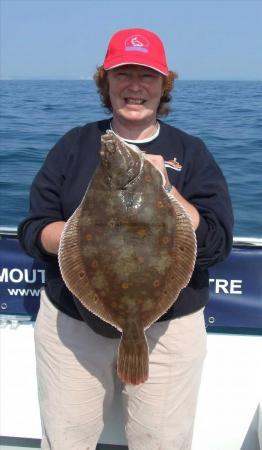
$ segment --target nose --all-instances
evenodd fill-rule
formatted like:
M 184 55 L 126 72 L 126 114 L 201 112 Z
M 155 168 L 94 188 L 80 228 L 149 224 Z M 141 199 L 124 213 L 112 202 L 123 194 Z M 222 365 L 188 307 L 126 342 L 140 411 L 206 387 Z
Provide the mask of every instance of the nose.
M 139 91 L 141 88 L 141 82 L 139 77 L 136 73 L 135 75 L 131 76 L 129 82 L 129 89 L 135 92 Z

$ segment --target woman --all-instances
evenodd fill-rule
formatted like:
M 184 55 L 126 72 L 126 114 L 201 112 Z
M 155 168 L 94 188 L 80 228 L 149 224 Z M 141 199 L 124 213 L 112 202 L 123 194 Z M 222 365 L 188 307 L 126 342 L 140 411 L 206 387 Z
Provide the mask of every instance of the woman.
M 19 238 L 26 252 L 32 256 L 46 262 L 46 285 L 41 297 L 41 305 L 35 328 L 36 355 L 40 408 L 43 427 L 42 449 L 73 450 L 95 449 L 109 407 L 113 402 L 116 377 L 116 354 L 119 341 L 114 329 L 90 313 L 82 319 L 78 304 L 64 284 L 58 267 L 57 256 L 60 238 L 65 223 L 80 203 L 99 160 L 101 135 L 111 128 L 118 136 L 130 143 L 134 143 L 147 153 L 147 158 L 164 173 L 167 188 L 184 207 L 190 216 L 196 233 L 198 250 L 195 269 L 189 285 L 182 291 L 172 308 L 146 331 L 149 348 L 149 380 L 140 386 L 122 385 L 123 400 L 126 414 L 126 432 L 129 448 L 133 450 L 183 450 L 191 448 L 194 418 L 206 343 L 203 309 L 208 299 L 208 267 L 225 258 L 231 249 L 233 220 L 231 204 L 225 180 L 219 168 L 201 140 L 158 120 L 158 116 L 166 113 L 175 74 L 168 70 L 163 44 L 157 35 L 145 29 L 129 29 L 117 32 L 110 41 L 104 63 L 96 72 L 95 78 L 103 103 L 112 113 L 112 118 L 73 129 L 60 139 L 50 152 L 32 184 L 29 215 L 19 226 Z

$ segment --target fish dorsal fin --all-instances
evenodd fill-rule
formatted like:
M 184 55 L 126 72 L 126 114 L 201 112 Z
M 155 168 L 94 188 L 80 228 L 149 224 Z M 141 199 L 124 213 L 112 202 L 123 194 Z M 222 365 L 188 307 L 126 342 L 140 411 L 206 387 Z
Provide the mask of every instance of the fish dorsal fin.
M 60 270 L 65 283 L 68 288 L 86 308 L 87 303 L 88 305 L 88 309 L 93 313 L 110 324 L 116 327 L 116 326 L 108 310 L 107 311 L 94 290 L 92 289 L 81 253 L 81 247 L 79 244 L 79 236 L 80 232 L 79 227 L 79 221 L 81 213 L 81 204 L 67 222 L 64 229 L 61 237 L 58 255 L 58 258 Z

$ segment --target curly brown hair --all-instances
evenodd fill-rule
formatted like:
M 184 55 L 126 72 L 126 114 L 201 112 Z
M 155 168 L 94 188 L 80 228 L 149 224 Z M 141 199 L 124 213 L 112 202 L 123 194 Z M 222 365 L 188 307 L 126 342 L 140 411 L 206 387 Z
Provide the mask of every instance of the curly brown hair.
M 172 98 L 171 96 L 171 92 L 174 86 L 174 82 L 177 77 L 177 73 L 173 71 L 169 71 L 169 75 L 163 78 L 163 94 L 160 101 L 157 111 L 157 116 L 163 116 L 167 115 L 170 111 L 170 107 L 169 102 L 170 104 Z M 99 93 L 101 101 L 104 107 L 106 107 L 112 113 L 112 106 L 109 94 L 109 85 L 108 81 L 107 72 L 102 66 L 98 66 L 96 71 L 94 75 L 94 79 L 96 83 L 98 93 Z

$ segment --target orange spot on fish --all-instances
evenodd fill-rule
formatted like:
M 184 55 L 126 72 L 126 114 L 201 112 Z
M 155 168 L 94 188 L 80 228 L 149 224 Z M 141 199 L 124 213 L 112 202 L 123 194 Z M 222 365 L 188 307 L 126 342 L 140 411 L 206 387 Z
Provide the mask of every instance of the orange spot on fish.
M 159 287 L 160 285 L 160 281 L 159 280 L 155 280 L 153 283 L 154 288 L 155 287 Z
M 91 267 L 93 268 L 97 268 L 98 264 L 99 263 L 95 260 L 94 259 L 91 263 Z
M 144 238 L 146 234 L 146 230 L 143 228 L 142 228 L 138 230 L 137 233 L 139 237 Z
M 87 233 L 85 237 L 87 241 L 91 241 L 93 238 L 92 234 L 88 233 Z
M 164 206 L 163 202 L 162 201 L 158 201 L 157 203 L 157 207 L 159 208 L 163 208 Z
M 139 256 L 138 258 L 138 262 L 140 263 L 144 263 L 145 259 L 143 256 Z
M 128 289 L 129 285 L 130 284 L 125 282 L 123 283 L 122 283 L 121 287 L 124 289 Z

